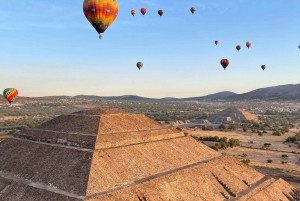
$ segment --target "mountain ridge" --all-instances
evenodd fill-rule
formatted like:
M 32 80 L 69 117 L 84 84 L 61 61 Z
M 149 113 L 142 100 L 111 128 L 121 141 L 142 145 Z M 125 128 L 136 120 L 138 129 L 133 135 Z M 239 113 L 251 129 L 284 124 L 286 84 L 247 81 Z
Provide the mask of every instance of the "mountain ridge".
M 158 102 L 179 101 L 177 102 L 186 101 L 230 101 L 251 101 L 255 100 L 264 101 L 300 101 L 300 83 L 298 84 L 289 84 L 260 88 L 247 92 L 239 94 L 229 91 L 223 91 L 203 96 L 199 96 L 183 98 L 170 97 L 158 98 L 152 98 L 135 95 L 108 96 L 86 95 L 64 96 L 63 95 L 55 96 L 32 97 L 18 96 L 18 98 L 42 99 L 61 98 L 72 98 L 95 99 L 101 100 L 138 101 L 145 101 Z

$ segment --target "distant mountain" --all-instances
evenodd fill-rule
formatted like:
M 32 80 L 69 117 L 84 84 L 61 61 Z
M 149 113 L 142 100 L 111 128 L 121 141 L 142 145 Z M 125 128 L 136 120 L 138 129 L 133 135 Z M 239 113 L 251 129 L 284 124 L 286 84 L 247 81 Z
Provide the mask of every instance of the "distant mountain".
M 76 95 L 78 96 L 74 96 L 74 98 L 92 99 L 96 99 L 109 100 L 119 100 L 136 101 L 157 101 L 161 99 L 147 98 L 134 95 L 130 95 L 116 96 L 103 96 L 87 95 Z
M 185 98 L 180 99 L 180 100 L 185 101 L 205 101 L 221 99 L 226 98 L 224 97 L 239 95 L 233 92 L 227 91 L 223 91 L 225 92 L 220 92 L 204 96 L 197 97 Z
M 157 99 L 153 98 L 149 98 L 132 95 L 114 96 L 103 96 L 85 95 L 78 95 L 73 97 L 76 98 L 93 99 L 112 100 L 118 100 L 137 101 L 203 101 L 217 99 L 222 99 L 225 97 L 233 95 L 236 95 L 236 93 L 225 91 L 226 92 L 221 92 L 204 96 L 195 97 L 187 98 L 178 98 L 168 97 Z
M 137 101 L 154 102 L 180 101 L 200 101 L 198 102 L 205 101 L 247 101 L 251 100 L 256 101 L 300 101 L 300 84 L 288 84 L 286 85 L 282 85 L 276 86 L 257 89 L 246 93 L 241 94 L 237 94 L 233 92 L 227 91 L 220 92 L 203 96 L 183 98 L 166 97 L 164 98 L 150 98 L 133 95 L 113 96 L 107 96 L 85 95 L 78 95 L 73 97 L 67 96 L 56 96 L 34 97 L 26 97 L 18 96 L 17 100 L 26 100 L 30 102 L 45 100 L 60 99 L 79 98 L 88 99 L 111 100 Z M 6 103 L 6 100 L 0 96 L 0 103 Z
M 276 86 L 257 89 L 246 93 L 229 96 L 223 98 L 224 100 L 233 101 L 255 100 L 271 101 L 288 100 L 296 100 L 300 101 L 300 84 L 289 84 L 287 85 L 282 85 Z

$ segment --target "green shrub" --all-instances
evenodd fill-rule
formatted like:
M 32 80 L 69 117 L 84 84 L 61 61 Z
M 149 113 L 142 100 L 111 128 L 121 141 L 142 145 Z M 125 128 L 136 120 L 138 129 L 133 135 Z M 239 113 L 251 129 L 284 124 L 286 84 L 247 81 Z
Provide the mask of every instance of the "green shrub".
M 251 160 L 247 159 L 246 160 L 242 160 L 240 161 L 247 165 L 249 165 L 250 161 Z

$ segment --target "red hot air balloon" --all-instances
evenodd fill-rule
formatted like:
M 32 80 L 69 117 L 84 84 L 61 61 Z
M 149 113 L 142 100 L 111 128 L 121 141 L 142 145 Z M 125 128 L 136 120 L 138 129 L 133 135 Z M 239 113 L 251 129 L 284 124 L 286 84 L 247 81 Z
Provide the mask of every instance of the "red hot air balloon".
M 135 10 L 131 10 L 132 17 L 133 16 L 137 13 L 136 12 Z
M 217 40 L 215 40 L 215 44 L 218 45 L 219 41 Z
M 240 45 L 237 45 L 236 48 L 238 51 L 242 48 L 241 47 Z
M 143 16 L 145 15 L 147 11 L 146 8 L 141 8 L 140 12 L 141 12 Z
M 222 59 L 220 62 L 222 66 L 224 69 L 224 71 L 229 64 L 231 62 L 227 59 Z

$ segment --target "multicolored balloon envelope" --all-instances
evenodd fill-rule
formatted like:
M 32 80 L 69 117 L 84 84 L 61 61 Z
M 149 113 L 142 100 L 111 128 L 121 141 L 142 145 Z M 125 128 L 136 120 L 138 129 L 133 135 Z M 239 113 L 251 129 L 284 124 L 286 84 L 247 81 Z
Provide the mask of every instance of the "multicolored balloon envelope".
M 18 90 L 14 88 L 6 88 L 3 92 L 4 99 L 5 97 L 9 103 L 12 103 L 14 101 L 18 94 Z
M 104 33 L 109 26 L 113 23 L 116 18 L 118 14 L 118 5 L 117 0 L 84 0 L 83 5 L 83 10 L 86 17 L 88 21 L 89 21 L 99 34 Z

